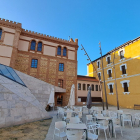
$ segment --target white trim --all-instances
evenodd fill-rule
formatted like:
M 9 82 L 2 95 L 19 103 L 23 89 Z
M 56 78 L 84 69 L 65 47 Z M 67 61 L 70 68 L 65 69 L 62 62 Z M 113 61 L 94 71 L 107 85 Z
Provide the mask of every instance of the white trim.
M 134 59 L 140 57 L 140 55 L 133 57 L 129 59 L 126 59 L 124 62 L 126 62 Z M 121 64 L 123 62 L 120 62 L 113 65 L 116 65 L 114 66 Z M 106 69 L 110 67 L 112 67 L 112 65 L 107 66 L 109 67 L 104 67 L 104 69 Z M 95 73 L 97 71 L 92 72 Z M 100 70 L 102 70 L 101 68 Z M 124 59 L 124 58 L 123 57 L 123 59 Z
M 97 72 L 99 73 L 98 74 L 100 73 L 100 77 L 101 76 L 101 72 Z
M 126 64 L 122 64 L 121 66 L 120 64 L 120 71 L 122 71 L 122 66 L 125 66 L 125 69 L 127 69 L 127 65 Z
M 112 85 L 113 88 L 114 83 L 109 83 L 107 84 L 109 89 L 110 89 L 109 85 Z
M 107 74 L 109 74 L 108 72 L 110 69 L 112 74 L 112 69 L 111 68 L 107 70 Z
M 124 77 L 116 78 L 117 79 L 116 80 L 122 79 L 127 78 L 138 76 L 140 76 L 140 72 L 139 74 L 132 75 Z M 111 79 L 113 80 L 110 81 L 113 81 L 114 80 L 116 79 Z M 107 82 L 110 80 L 109 80 L 104 81 Z M 101 81 L 103 82 L 105 82 L 103 81 Z
M 124 87 L 123 83 L 127 83 L 127 84 L 129 88 L 129 84 L 130 80 L 126 80 L 119 82 L 121 83 L 123 88 L 124 88 Z
M 106 62 L 107 60 L 107 59 L 109 56 L 111 61 L 111 55 L 107 55 L 106 57 Z
M 124 50 L 123 51 L 123 57 L 125 53 L 125 49 L 124 48 L 120 48 L 122 49 L 119 49 L 118 54 L 120 57 L 120 51 Z
M 125 77 L 128 76 L 126 75 L 128 74 L 124 74 L 120 76 Z
M 130 94 L 130 92 L 123 92 L 124 96 L 126 94 Z
M 112 80 L 112 77 L 109 77 L 108 80 Z
M 99 70 L 100 68 L 100 60 L 97 60 L 97 67 Z M 99 62 L 99 69 L 98 67 L 98 61 Z
M 113 95 L 115 93 L 109 93 L 109 95 Z
M 125 58 L 123 58 L 119 60 L 120 62 L 125 60 Z

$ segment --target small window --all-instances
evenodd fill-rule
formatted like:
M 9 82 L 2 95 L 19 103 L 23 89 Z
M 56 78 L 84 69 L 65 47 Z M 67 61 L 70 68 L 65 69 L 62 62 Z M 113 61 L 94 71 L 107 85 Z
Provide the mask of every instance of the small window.
M 31 68 L 37 68 L 38 60 L 36 59 L 32 59 L 31 66 Z
M 34 50 L 35 50 L 36 43 L 37 42 L 33 40 L 31 43 L 31 48 L 29 49 Z
M 83 90 L 86 90 L 86 86 L 87 85 L 83 84 Z
M 126 81 L 125 83 L 123 83 L 124 88 L 124 92 L 128 92 L 128 85 Z
M 78 83 L 78 90 L 81 90 L 81 83 Z
M 99 84 L 99 91 L 101 91 L 101 86 Z
M 2 29 L 0 29 L 0 39 L 1 41 L 2 33 Z
M 120 52 L 120 59 L 123 59 L 124 57 L 124 53 L 122 49 Z
M 107 63 L 110 64 L 110 57 L 107 57 Z
M 124 64 L 122 67 L 121 65 L 122 69 L 122 75 L 125 74 L 126 74 L 126 69 Z
M 67 56 L 67 50 L 65 46 L 63 49 L 63 56 Z
M 98 73 L 98 77 L 100 81 L 101 79 L 101 73 Z
M 99 61 L 97 62 L 98 68 L 100 68 L 100 62 Z
M 58 46 L 57 51 L 57 55 L 61 55 L 61 46 Z
M 109 85 L 110 91 L 110 93 L 113 93 L 113 88 L 112 84 Z
M 88 89 L 90 85 L 91 84 L 87 84 L 87 91 Z
M 58 80 L 58 87 L 64 88 L 63 87 L 63 80 L 59 79 Z
M 38 42 L 38 46 L 37 51 L 40 51 L 41 53 L 42 49 L 42 42 Z
M 98 91 L 98 85 L 96 85 L 96 91 Z
M 59 71 L 64 71 L 64 64 L 63 63 L 59 63 Z
M 94 91 L 94 85 L 92 83 L 92 87 L 91 85 L 92 88 L 92 91 Z
M 108 74 L 109 78 L 112 77 L 111 70 L 108 70 Z

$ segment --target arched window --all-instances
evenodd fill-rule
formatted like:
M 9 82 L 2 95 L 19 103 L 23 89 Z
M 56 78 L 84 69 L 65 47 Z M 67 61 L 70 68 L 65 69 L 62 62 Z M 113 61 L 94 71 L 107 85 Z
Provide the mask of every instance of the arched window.
M 78 83 L 78 90 L 81 90 L 81 83 Z
M 33 40 L 31 43 L 31 47 L 30 48 L 31 50 L 35 50 L 36 43 L 37 42 Z
M 57 51 L 57 55 L 61 55 L 61 46 L 58 46 Z
M 38 51 L 42 51 L 42 42 L 38 42 L 37 52 Z
M 63 56 L 67 56 L 67 50 L 65 46 L 63 49 Z
M 86 90 L 86 84 L 83 84 L 83 90 Z
M 2 33 L 2 29 L 0 29 L 0 38 L 1 40 Z

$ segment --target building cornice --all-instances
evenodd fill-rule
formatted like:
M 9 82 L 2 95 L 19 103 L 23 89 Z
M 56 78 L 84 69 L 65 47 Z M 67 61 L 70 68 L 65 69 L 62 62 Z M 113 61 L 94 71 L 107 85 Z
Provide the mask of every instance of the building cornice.
M 17 22 L 11 21 L 4 19 L 0 18 L 0 26 L 8 27 L 14 29 L 18 30 L 17 31 L 21 32 L 20 35 L 23 35 L 29 37 L 36 38 L 40 38 L 42 40 L 46 40 L 48 41 L 57 43 L 61 45 L 61 44 L 69 46 L 75 47 L 76 50 L 78 50 L 78 39 L 75 39 L 75 43 L 72 38 L 71 40 L 70 38 L 70 42 L 69 40 L 65 40 L 60 38 L 55 37 L 44 34 L 39 33 L 32 31 L 23 29 L 22 26 L 22 24 Z
M 112 50 L 108 52 L 104 55 L 102 56 L 103 58 L 108 55 L 109 55 L 113 52 L 127 46 L 139 40 L 140 40 L 140 36 L 136 38 L 125 43 Z M 98 58 L 92 61 L 92 63 L 95 62 L 96 62 L 96 61 L 101 59 L 101 57 Z M 88 65 L 92 64 L 90 63 L 86 64 Z
M 42 40 L 53 42 L 60 44 L 72 46 L 76 48 L 77 50 L 78 48 L 78 42 L 76 38 L 75 41 L 75 42 L 71 40 L 69 41 L 70 40 L 66 40 L 59 38 L 55 37 L 44 34 L 38 33 L 33 31 L 22 29 L 21 34 L 21 35 L 34 38 L 40 38 Z

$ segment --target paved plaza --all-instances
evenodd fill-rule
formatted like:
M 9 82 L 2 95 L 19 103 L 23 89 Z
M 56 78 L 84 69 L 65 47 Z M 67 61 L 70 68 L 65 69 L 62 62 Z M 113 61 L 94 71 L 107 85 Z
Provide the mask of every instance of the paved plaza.
M 125 127 L 123 128 L 122 126 L 123 136 L 122 138 L 121 134 L 120 129 L 116 129 L 116 135 L 116 139 L 115 138 L 115 137 L 111 138 L 110 139 L 108 133 L 107 135 L 108 139 L 111 140 L 136 140 L 140 140 L 140 127 L 138 127 L 138 122 L 136 122 L 136 123 L 133 127 L 132 129 L 131 126 L 129 124 L 125 123 Z M 53 135 L 55 124 L 55 122 L 63 120 L 61 118 L 57 118 L 57 117 L 58 116 L 54 115 L 52 122 L 50 126 L 45 140 L 51 140 L 53 139 Z M 119 108 L 121 109 L 125 112 L 130 113 L 133 115 L 136 113 L 140 113 L 140 110 L 126 109 Z M 103 130 L 100 131 L 99 140 L 105 140 L 105 138 Z M 111 106 L 109 108 L 110 111 L 114 111 L 118 109 L 115 108 L 117 107 Z M 86 114 L 83 114 L 83 120 L 84 124 L 86 120 L 85 118 Z M 58 137 L 56 137 L 55 140 L 60 140 L 56 138 Z M 99 107 L 100 109 L 102 108 L 100 107 Z
M 54 131 L 54 128 L 55 122 L 63 120 L 61 118 L 57 118 L 56 113 L 57 115 L 57 111 L 53 111 L 55 112 L 50 112 L 50 113 L 53 117 L 53 119 L 51 119 L 39 121 L 34 122 L 21 125 L 10 127 L 0 129 L 0 140 L 52 140 Z M 135 124 L 132 129 L 131 126 L 129 124 L 125 123 L 125 127 L 123 129 L 122 127 L 123 132 L 123 136 L 122 138 L 119 128 L 117 131 L 116 129 L 116 139 L 115 138 L 115 137 L 111 138 L 110 139 L 108 135 L 107 134 L 108 140 L 135 140 L 140 140 L 140 127 L 138 127 L 138 122 Z M 136 113 L 140 112 L 140 110 L 127 109 L 123 109 L 125 113 L 126 112 L 130 112 L 133 116 Z M 101 129 L 101 132 L 99 136 L 99 140 L 105 140 L 104 132 Z M 109 110 L 115 111 L 116 109 L 116 107 L 112 106 L 108 108 L 110 109 Z M 86 114 L 83 114 L 83 121 L 85 124 L 85 118 Z M 56 137 L 55 140 L 58 140 Z M 100 109 L 102 108 L 100 107 L 99 107 Z

